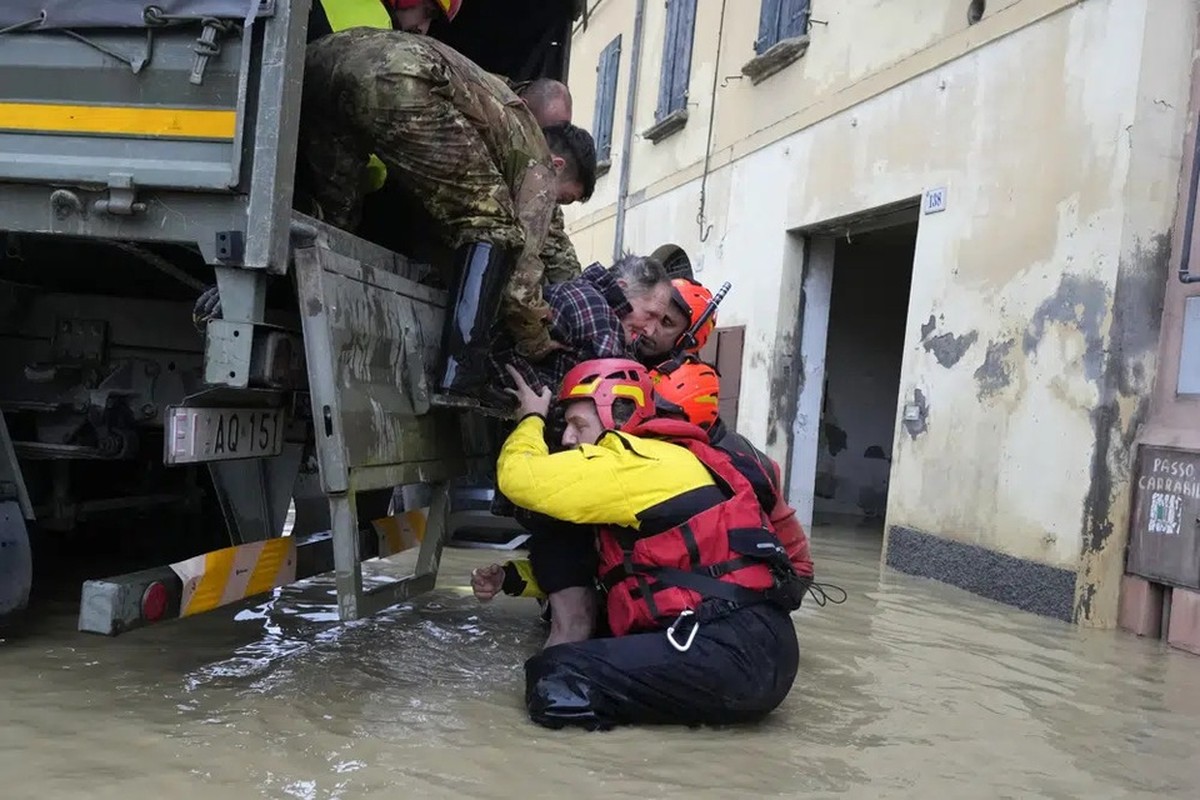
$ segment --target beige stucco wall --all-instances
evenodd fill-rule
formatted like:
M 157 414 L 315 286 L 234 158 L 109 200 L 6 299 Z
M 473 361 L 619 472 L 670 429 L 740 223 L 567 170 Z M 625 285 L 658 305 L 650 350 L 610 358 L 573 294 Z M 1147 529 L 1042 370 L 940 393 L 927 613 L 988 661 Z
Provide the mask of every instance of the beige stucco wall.
M 721 312 L 721 324 L 748 326 L 740 403 L 743 432 L 787 462 L 794 410 L 795 336 L 804 249 L 789 232 L 947 187 L 948 210 L 920 218 L 901 383 L 901 406 L 920 395 L 926 410 L 923 432 L 897 425 L 887 522 L 1080 572 L 1077 609 L 1081 621 L 1112 625 L 1126 524 L 1130 448 L 1149 393 L 1188 106 L 1197 7 L 1188 0 L 992 0 L 985 21 L 967 28 L 966 3 L 955 0 L 816 0 L 810 48 L 803 58 L 755 87 L 745 78 L 718 89 L 704 240 L 696 220 L 712 77 L 736 75 L 751 53 L 758 3 L 727 2 L 721 64 L 714 68 L 720 2 L 701 0 L 693 62 L 691 118 L 684 130 L 656 145 L 635 138 L 624 247 L 649 253 L 668 240 L 685 248 L 704 283 L 735 282 Z M 590 121 L 589 79 L 594 83 L 595 54 L 611 37 L 600 20 L 632 24 L 634 0 L 604 0 L 575 39 L 571 80 L 581 125 Z M 665 4 L 648 2 L 636 132 L 653 123 Z M 598 198 L 568 217 L 581 259 L 609 260 L 614 212 Z M 619 164 L 615 160 L 605 188 L 614 201 Z M 627 81 L 631 35 L 627 33 L 621 81 Z M 623 88 L 618 96 L 618 121 L 625 109 Z

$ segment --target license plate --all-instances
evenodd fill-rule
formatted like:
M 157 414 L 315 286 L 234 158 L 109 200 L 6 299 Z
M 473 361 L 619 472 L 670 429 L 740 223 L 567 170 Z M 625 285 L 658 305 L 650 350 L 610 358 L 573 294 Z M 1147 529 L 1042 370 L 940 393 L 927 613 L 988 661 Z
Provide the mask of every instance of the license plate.
M 282 452 L 284 421 L 283 411 L 278 409 L 249 409 L 176 407 L 169 411 L 165 458 L 167 464 L 180 464 L 277 456 Z

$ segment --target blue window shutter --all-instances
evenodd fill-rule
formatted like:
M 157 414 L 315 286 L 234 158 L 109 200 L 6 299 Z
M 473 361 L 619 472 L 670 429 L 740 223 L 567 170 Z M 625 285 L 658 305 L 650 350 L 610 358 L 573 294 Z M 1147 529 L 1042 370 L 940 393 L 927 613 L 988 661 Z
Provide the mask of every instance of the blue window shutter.
M 696 0 L 672 0 L 672 4 L 679 8 L 676 18 L 676 33 L 674 37 L 674 64 L 670 105 L 671 113 L 686 108 L 694 36 L 696 5 Z
M 607 98 L 606 103 L 606 137 L 605 160 L 611 159 L 612 137 L 614 125 L 618 75 L 621 51 L 621 38 L 619 34 L 610 45 L 611 50 L 607 66 L 608 76 L 606 83 Z
M 604 131 L 605 98 L 606 94 L 605 87 L 608 71 L 607 72 L 608 48 L 601 52 L 596 69 L 596 88 L 594 112 L 592 125 L 598 160 L 604 161 L 605 136 Z
M 696 0 L 667 0 L 667 19 L 656 116 L 657 122 L 686 106 L 687 89 L 690 77 L 690 66 L 694 32 Z
M 593 134 L 596 142 L 597 160 L 602 162 L 610 160 L 615 109 L 616 89 L 620 55 L 621 36 L 619 35 L 610 42 L 601 53 L 597 68 L 596 101 L 593 125 Z
M 789 38 L 801 36 L 807 33 L 807 29 L 811 6 L 811 0 L 784 0 L 784 6 L 781 16 L 781 29 L 780 38 Z
M 761 0 L 759 32 L 758 37 L 755 41 L 755 52 L 760 55 L 778 42 L 779 36 L 781 13 L 783 0 Z
M 660 75 L 658 99 L 656 107 L 655 118 L 658 122 L 671 113 L 671 100 L 673 93 L 674 70 L 676 46 L 676 40 L 678 27 L 676 21 L 679 11 L 680 3 L 676 0 L 667 0 L 667 17 L 665 30 L 662 61 Z

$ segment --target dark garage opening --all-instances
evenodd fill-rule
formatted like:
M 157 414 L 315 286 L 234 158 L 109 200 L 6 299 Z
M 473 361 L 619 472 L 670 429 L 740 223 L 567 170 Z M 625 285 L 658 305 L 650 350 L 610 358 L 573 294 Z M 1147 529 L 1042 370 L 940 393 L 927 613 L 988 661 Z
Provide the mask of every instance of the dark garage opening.
M 882 527 L 886 508 L 899 393 L 902 358 L 917 231 L 916 222 L 838 238 L 835 248 L 824 387 L 814 493 L 814 523 L 864 522 Z

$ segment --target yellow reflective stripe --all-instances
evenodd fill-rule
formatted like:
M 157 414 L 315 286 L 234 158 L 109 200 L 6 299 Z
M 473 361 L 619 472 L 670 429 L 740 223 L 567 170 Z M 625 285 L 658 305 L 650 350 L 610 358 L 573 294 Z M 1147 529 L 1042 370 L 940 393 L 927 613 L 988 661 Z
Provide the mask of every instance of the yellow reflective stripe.
M 321 4 L 331 28 L 335 32 L 355 27 L 367 27 L 383 29 L 392 29 L 392 22 L 389 14 L 381 0 L 321 0 Z
M 236 131 L 237 115 L 235 110 L 211 110 L 151 107 L 82 105 L 0 102 L 0 130 L 63 133 L 83 133 L 173 138 L 233 140 Z
M 294 541 L 287 537 L 282 537 L 265 540 L 254 568 L 243 592 L 243 598 L 266 592 L 278 585 L 281 569 L 284 568 L 293 551 Z
M 221 549 L 170 565 L 184 583 L 180 617 L 208 611 L 295 581 L 296 563 L 295 539 L 289 537 L 280 537 Z
M 372 524 L 378 539 L 380 557 L 387 557 L 419 545 L 423 540 L 426 532 L 428 508 L 401 512 L 397 515 L 373 520 Z
M 213 609 L 221 605 L 226 585 L 233 566 L 236 548 L 226 548 L 205 554 L 203 571 L 199 583 L 181 611 L 181 617 Z

